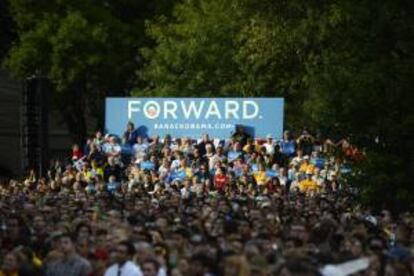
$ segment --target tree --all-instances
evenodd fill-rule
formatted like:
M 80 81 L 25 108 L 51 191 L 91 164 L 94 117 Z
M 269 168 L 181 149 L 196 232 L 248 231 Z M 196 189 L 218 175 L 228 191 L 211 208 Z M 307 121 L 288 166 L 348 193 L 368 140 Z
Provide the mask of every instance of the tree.
M 9 50 L 16 36 L 15 30 L 15 26 L 10 13 L 9 10 L 8 2 L 6 1 L 1 1 L 0 4 L 0 60 L 2 60 Z
M 234 59 L 237 50 L 235 38 L 245 21 L 244 13 L 235 1 L 226 0 L 222 1 L 186 1 L 175 6 L 172 19 L 163 16 L 148 25 L 148 34 L 155 42 L 157 46 L 153 49 L 149 47 L 141 49 L 141 53 L 148 63 L 145 69 L 139 72 L 140 78 L 148 84 L 143 94 L 170 95 L 170 96 L 213 95 L 217 92 L 221 95 L 229 95 L 235 92 L 234 80 L 240 72 Z
M 225 1 L 203 0 L 189 0 L 175 6 L 172 18 L 163 17 L 148 24 L 148 34 L 156 43 L 156 47 L 141 49 L 148 64 L 138 74 L 139 79 L 146 82 L 148 88 L 135 90 L 137 95 L 214 96 L 285 96 L 288 125 L 296 128 L 305 125 L 314 129 L 323 128 L 328 132 L 350 136 L 354 144 L 365 150 L 367 159 L 355 167 L 356 176 L 351 182 L 361 188 L 361 199 L 378 207 L 409 206 L 414 196 L 414 189 L 410 182 L 413 177 L 413 129 L 414 120 L 412 91 L 414 78 L 413 43 L 413 1 L 387 0 L 379 2 L 350 0 L 338 1 L 269 1 L 229 0 Z
M 83 142 L 86 136 L 87 128 L 86 115 L 91 114 L 102 122 L 105 95 L 123 95 L 127 93 L 134 83 L 133 76 L 135 70 L 140 66 L 137 60 L 137 48 L 144 46 L 148 42 L 144 33 L 144 20 L 152 17 L 154 12 L 161 12 L 168 11 L 168 1 L 160 2 L 160 5 L 155 5 L 150 1 L 133 1 L 129 0 L 97 1 L 92 0 L 82 1 L 36 1 L 10 0 L 10 6 L 12 14 L 17 26 L 18 40 L 10 51 L 5 63 L 19 78 L 36 73 L 47 75 L 51 78 L 54 87 L 53 102 L 62 113 L 75 142 Z
M 219 1 L 203 0 L 192 0 L 176 5 L 171 18 L 162 17 L 148 24 L 147 33 L 156 42 L 156 47 L 140 49 L 148 64 L 139 73 L 139 79 L 147 83 L 146 89 L 137 88 L 136 95 L 165 95 L 188 96 L 195 95 L 214 96 L 282 96 L 287 100 L 288 125 L 294 128 L 309 123 L 309 119 L 303 117 L 303 105 L 308 96 L 306 92 L 309 88 L 308 79 L 313 65 L 318 57 L 322 45 L 327 39 L 327 29 L 335 28 L 335 12 L 329 3 L 323 5 L 318 1 L 264 1 L 234 0 Z

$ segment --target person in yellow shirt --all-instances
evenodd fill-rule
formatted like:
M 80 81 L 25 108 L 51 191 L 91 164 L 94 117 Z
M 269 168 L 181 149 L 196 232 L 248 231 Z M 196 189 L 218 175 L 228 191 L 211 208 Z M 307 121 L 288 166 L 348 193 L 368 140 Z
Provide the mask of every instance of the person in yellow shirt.
M 259 163 L 258 166 L 258 171 L 254 172 L 253 175 L 254 178 L 257 184 L 257 185 L 261 186 L 262 185 L 266 185 L 269 179 L 267 175 L 266 176 L 266 171 L 265 166 L 261 163 Z
M 312 174 L 314 173 L 315 167 L 309 160 L 309 156 L 304 156 L 304 157 L 299 169 L 299 172 L 304 173 L 310 172 Z
M 253 148 L 253 150 L 255 146 L 254 144 L 254 140 L 252 138 L 248 138 L 247 141 L 246 145 L 244 145 L 243 150 L 243 152 L 248 153 L 250 153 L 250 149 Z
M 254 148 L 256 152 L 260 152 L 262 147 L 263 147 L 262 142 L 261 140 L 257 139 L 255 139 L 254 142 L 254 147 L 256 148 Z
M 90 181 L 94 176 L 91 170 L 89 165 L 87 164 L 86 163 L 82 169 L 82 171 L 84 178 L 86 181 Z
M 185 172 L 186 177 L 191 178 L 193 176 L 193 172 L 191 167 L 188 167 L 185 159 L 182 159 L 180 163 L 180 167 L 179 170 L 181 170 Z
M 317 192 L 320 190 L 320 186 L 312 179 L 312 175 L 311 171 L 307 171 L 306 174 L 306 179 L 302 180 L 299 184 L 299 188 L 301 192 L 305 193 L 312 192 Z
M 99 166 L 97 162 L 94 159 L 91 163 L 92 170 L 91 171 L 92 175 L 96 175 L 96 176 L 98 175 L 102 177 L 103 179 L 104 177 L 104 168 L 103 166 Z

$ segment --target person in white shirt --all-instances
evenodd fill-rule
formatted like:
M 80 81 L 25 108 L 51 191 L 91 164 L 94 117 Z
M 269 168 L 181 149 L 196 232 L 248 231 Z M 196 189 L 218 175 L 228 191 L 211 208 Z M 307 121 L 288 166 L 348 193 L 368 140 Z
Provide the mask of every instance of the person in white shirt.
M 265 143 L 262 145 L 265 147 L 266 151 L 267 154 L 272 155 L 274 154 L 275 148 L 275 144 L 273 140 L 273 138 L 270 134 L 265 138 L 267 138 Z
M 286 186 L 288 184 L 288 180 L 289 181 L 287 172 L 285 168 L 281 167 L 279 170 L 279 176 L 278 176 L 280 184 L 283 186 Z
M 171 167 L 170 163 L 167 158 L 164 158 L 162 161 L 162 163 L 158 170 L 158 171 L 160 178 L 165 178 L 163 177 L 167 176 L 170 171 L 170 167 Z
M 325 182 L 325 178 L 324 177 L 321 173 L 321 172 L 320 168 L 315 167 L 315 172 L 312 178 L 320 187 L 323 187 Z
M 104 276 L 141 276 L 143 275 L 141 271 L 140 267 L 131 261 L 132 257 L 135 253 L 135 249 L 133 244 L 127 241 L 121 241 L 116 248 L 116 263 L 109 267 L 105 272 Z
M 140 136 L 137 137 L 137 142 L 133 147 L 133 153 L 136 159 L 136 163 L 139 163 L 144 160 L 146 154 L 149 146 L 146 140 L 144 140 L 144 138 Z
M 191 183 L 189 179 L 187 177 L 184 181 L 184 187 L 180 189 L 181 197 L 184 199 L 188 199 L 190 195 L 191 191 Z
M 119 143 L 118 142 L 117 137 L 111 136 L 109 139 L 109 141 L 104 148 L 105 155 L 108 157 L 113 157 L 116 163 L 120 163 L 121 157 L 121 153 L 122 149 Z
M 217 148 L 216 154 L 215 154 L 209 158 L 209 163 L 208 161 L 209 166 L 209 170 L 211 170 L 215 168 L 217 164 L 227 159 L 226 155 L 224 154 L 224 150 L 222 146 L 220 144 Z
M 184 158 L 181 152 L 176 152 L 174 155 L 175 159 L 171 162 L 171 167 L 170 165 L 171 170 L 175 170 L 179 168 L 181 163 L 181 160 L 184 159 Z
M 297 155 L 291 160 L 290 165 L 299 166 L 302 162 L 304 158 L 303 153 L 303 151 L 299 149 L 297 151 Z

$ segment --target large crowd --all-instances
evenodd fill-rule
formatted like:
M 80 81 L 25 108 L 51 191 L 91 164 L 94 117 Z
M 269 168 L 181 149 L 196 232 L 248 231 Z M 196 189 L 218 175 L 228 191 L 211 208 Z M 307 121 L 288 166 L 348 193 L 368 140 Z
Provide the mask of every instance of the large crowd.
M 146 275 L 339 275 L 413 275 L 414 269 L 414 218 L 412 213 L 394 214 L 387 210 L 372 210 L 357 203 L 355 199 L 358 192 L 346 179 L 353 173 L 352 165 L 364 158 L 364 152 L 351 144 L 347 138 L 336 141 L 315 137 L 305 131 L 294 137 L 286 130 L 280 140 L 269 135 L 263 139 L 253 138 L 240 127 L 228 140 L 211 139 L 206 133 L 198 141 L 185 137 L 141 137 L 136 131 L 131 122 L 122 137 L 98 132 L 82 146 L 74 145 L 69 160 L 53 160 L 46 176 L 39 176 L 32 170 L 23 180 L 12 180 L 0 186 L 0 263 L 0 275 L 94 275 L 119 276 Z

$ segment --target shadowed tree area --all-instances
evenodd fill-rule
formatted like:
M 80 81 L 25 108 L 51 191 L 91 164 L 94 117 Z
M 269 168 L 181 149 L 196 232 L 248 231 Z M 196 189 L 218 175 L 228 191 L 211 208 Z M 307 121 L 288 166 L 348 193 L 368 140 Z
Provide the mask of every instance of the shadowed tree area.
M 97 1 L 91 0 L 83 1 L 33 1 L 9 0 L 9 12 L 15 21 L 18 38 L 9 51 L 4 63 L 16 76 L 22 77 L 36 73 L 49 76 L 53 82 L 54 92 L 53 102 L 62 113 L 65 121 L 75 141 L 82 142 L 86 136 L 86 124 L 85 119 L 88 113 L 98 118 L 103 119 L 104 101 L 106 95 L 126 95 L 128 90 L 135 85 L 134 71 L 141 66 L 136 51 L 148 43 L 144 22 L 155 14 L 168 13 L 169 1 L 157 1 L 157 6 L 151 1 Z
M 414 171 L 412 142 L 414 125 L 413 100 L 413 13 L 413 3 L 409 1 L 308 1 L 247 1 L 188 1 L 175 7 L 172 18 L 161 17 L 148 25 L 148 33 L 157 43 L 156 47 L 142 49 L 143 56 L 147 58 L 147 65 L 139 73 L 139 77 L 147 81 L 146 90 L 138 90 L 137 95 L 216 96 L 281 96 L 286 99 L 287 125 L 293 128 L 308 127 L 328 133 L 349 136 L 352 142 L 365 150 L 367 158 L 359 164 L 352 182 L 362 188 L 362 198 L 378 207 L 398 208 L 407 207 L 414 195 L 414 189 L 411 183 Z

